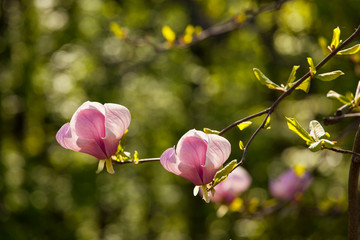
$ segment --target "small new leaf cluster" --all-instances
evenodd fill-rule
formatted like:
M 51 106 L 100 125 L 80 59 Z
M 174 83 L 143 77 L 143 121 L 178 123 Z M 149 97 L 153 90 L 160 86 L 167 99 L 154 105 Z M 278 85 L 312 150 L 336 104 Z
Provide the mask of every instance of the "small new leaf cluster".
M 351 106 L 353 108 L 355 108 L 359 106 L 360 104 L 360 82 L 359 80 L 358 85 L 355 93 L 355 97 L 353 93 L 347 93 L 346 96 L 340 94 L 332 90 L 329 91 L 326 96 L 331 99 L 334 99 L 339 101 L 340 103 Z
M 340 40 L 340 35 L 341 31 L 340 31 L 339 27 L 338 27 L 333 30 L 333 35 L 332 40 L 330 44 L 331 45 L 327 47 L 330 51 L 330 52 L 334 50 L 341 44 L 342 40 Z M 357 44 L 349 48 L 342 50 L 337 53 L 337 55 L 351 55 L 355 54 L 360 51 L 360 44 Z
M 331 148 L 335 145 L 336 141 L 331 141 L 329 140 L 330 136 L 330 134 L 326 132 L 319 122 L 315 120 L 312 120 L 309 125 L 310 131 L 309 133 L 298 123 L 296 119 L 286 117 L 287 121 L 287 124 L 290 130 L 294 132 L 304 140 L 305 140 L 307 145 L 308 145 L 310 150 L 314 152 L 321 150 L 325 148 Z

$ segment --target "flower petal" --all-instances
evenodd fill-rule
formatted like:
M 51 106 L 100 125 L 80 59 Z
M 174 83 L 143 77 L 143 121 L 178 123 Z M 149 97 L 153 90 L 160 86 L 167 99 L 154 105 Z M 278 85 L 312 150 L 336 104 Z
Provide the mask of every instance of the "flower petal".
M 105 132 L 106 130 L 105 136 L 103 140 L 105 144 L 105 150 L 108 157 L 116 153 L 119 142 L 124 133 L 129 126 L 131 120 L 131 116 L 129 110 L 125 107 L 121 105 L 117 104 L 112 104 L 108 103 L 104 105 L 105 107 Z
M 75 133 L 71 131 L 70 125 L 71 124 L 67 123 L 66 124 L 62 126 L 56 135 L 56 138 L 58 142 L 62 147 L 75 151 L 84 153 L 89 154 L 99 159 L 106 159 L 107 157 L 98 142 L 92 139 L 87 139 L 79 138 Z
M 196 168 L 190 165 L 181 162 L 179 158 L 177 156 L 175 152 L 175 148 L 173 147 L 168 149 L 161 155 L 160 160 L 161 163 L 164 168 L 168 171 L 185 178 L 191 181 L 196 185 L 202 185 L 202 180 L 198 173 Z
M 177 145 L 177 153 L 182 162 L 200 169 L 202 167 L 201 166 L 205 165 L 206 159 L 207 144 L 202 137 L 198 135 L 196 130 L 190 130 L 180 139 Z
M 105 117 L 101 112 L 96 109 L 85 109 L 78 112 L 75 119 L 74 120 L 74 127 L 76 127 L 71 130 L 75 130 L 77 135 L 82 138 L 89 139 L 99 139 L 99 140 L 105 137 Z

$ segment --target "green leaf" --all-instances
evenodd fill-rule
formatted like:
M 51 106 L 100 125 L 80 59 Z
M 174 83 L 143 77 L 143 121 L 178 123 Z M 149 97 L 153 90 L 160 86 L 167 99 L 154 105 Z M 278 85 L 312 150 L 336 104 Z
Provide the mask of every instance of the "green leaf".
M 360 50 L 360 44 L 356 44 L 358 45 L 355 45 L 349 48 L 342 50 L 337 53 L 337 55 L 350 55 L 358 53 Z
M 338 47 L 338 46 L 340 42 L 340 31 L 339 27 L 335 28 L 333 31 L 333 35 L 332 40 L 330 46 L 331 49 L 333 50 Z
M 139 163 L 139 160 L 138 153 L 139 152 L 135 151 L 133 157 L 134 163 L 137 164 Z
M 270 115 L 269 115 L 266 120 L 265 124 L 263 128 L 267 130 L 270 129 L 271 129 L 271 120 Z
M 294 65 L 296 66 L 293 66 L 292 70 L 288 79 L 286 86 L 292 87 L 289 85 L 294 82 L 296 78 L 296 73 L 297 69 L 301 66 Z
M 323 81 L 331 81 L 339 77 L 340 76 L 345 74 L 341 71 L 339 70 L 334 71 L 320 74 L 317 74 L 315 77 L 320 80 Z
M 310 88 L 311 81 L 311 77 L 308 77 L 305 81 L 300 84 L 296 89 L 299 90 L 301 90 L 305 92 L 306 93 L 308 93 Z
M 286 90 L 275 83 L 273 82 L 262 73 L 259 69 L 255 68 L 253 68 L 254 74 L 257 79 L 264 85 L 268 87 L 269 89 L 273 89 L 285 92 Z
M 309 125 L 310 131 L 310 136 L 314 137 L 313 138 L 313 139 L 318 140 L 327 135 L 324 129 L 318 121 L 314 120 L 312 120 Z
M 245 121 L 247 122 L 243 122 L 237 125 L 238 127 L 241 131 L 250 126 L 252 123 L 251 121 Z
M 312 77 L 314 77 L 316 73 L 316 69 L 314 64 L 312 58 L 308 57 L 307 60 L 310 67 L 310 73 Z
M 321 140 L 319 140 L 319 141 L 311 143 L 309 147 L 310 150 L 314 152 L 321 150 L 322 146 Z
M 214 134 L 219 135 L 220 132 L 216 130 L 213 130 L 208 128 L 204 128 L 203 131 L 207 134 Z
M 162 34 L 165 39 L 171 44 L 175 42 L 176 38 L 176 34 L 175 33 L 168 25 L 164 25 L 162 28 Z
M 310 142 L 314 142 L 314 140 L 310 134 L 295 120 L 297 119 L 291 118 L 286 117 L 287 121 L 288 128 L 294 132 L 304 140 L 308 143 Z
M 319 37 L 318 39 L 318 43 L 324 55 L 328 55 L 329 53 L 329 49 L 326 47 L 328 46 L 327 43 L 328 45 L 326 38 L 322 37 Z
M 235 167 L 237 163 L 237 161 L 238 160 L 234 159 L 224 167 L 215 173 L 214 179 L 211 188 L 215 187 L 218 184 L 226 179 L 231 172 Z
M 357 106 L 359 106 L 360 102 L 360 82 L 359 80 L 355 94 L 354 103 L 355 108 Z
M 121 27 L 116 23 L 115 22 L 111 22 L 110 25 L 110 29 L 116 37 L 121 39 L 125 37 L 125 34 Z
M 244 150 L 245 147 L 242 141 L 240 139 L 239 144 L 239 146 L 240 150 Z
M 353 103 L 344 96 L 332 90 L 330 90 L 327 94 L 326 96 L 331 99 L 333 99 L 337 100 L 343 104 L 351 105 Z

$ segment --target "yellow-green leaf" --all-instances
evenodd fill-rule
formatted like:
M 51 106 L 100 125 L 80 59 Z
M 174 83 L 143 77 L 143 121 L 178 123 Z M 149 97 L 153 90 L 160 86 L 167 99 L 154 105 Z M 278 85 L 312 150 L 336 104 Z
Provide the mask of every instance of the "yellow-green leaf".
M 239 142 L 239 146 L 240 150 L 244 150 L 245 148 L 245 147 L 242 141 L 240 140 Z
M 173 43 L 175 41 L 176 37 L 176 35 L 174 31 L 167 25 L 166 25 L 162 27 L 162 34 L 164 37 L 169 43 Z
M 344 104 L 350 105 L 352 104 L 350 100 L 344 96 L 332 90 L 331 90 L 327 93 L 326 97 L 328 97 L 328 98 L 337 100 Z
M 125 37 L 125 34 L 123 30 L 117 23 L 113 22 L 111 22 L 110 25 L 110 29 L 116 37 L 121 39 Z
M 324 137 L 325 136 L 326 138 L 326 133 L 324 129 L 321 124 L 317 121 L 316 120 L 312 120 L 309 125 L 310 131 L 310 136 L 314 137 L 313 138 L 313 139 L 318 140 Z
M 292 118 L 290 118 L 286 117 L 287 121 L 288 128 L 299 136 L 308 143 L 309 142 L 313 142 L 314 140 L 310 134 L 298 123 L 296 119 Z
M 297 65 L 293 66 L 293 67 L 287 82 L 287 86 L 288 86 L 292 87 L 289 85 L 294 82 L 296 78 L 296 73 L 297 69 L 301 66 L 296 66 Z
M 212 182 L 211 188 L 215 187 L 216 185 L 225 180 L 232 171 L 236 166 L 237 165 L 237 161 L 238 160 L 234 159 L 224 167 L 216 172 L 215 176 L 214 177 L 213 184 Z
M 299 90 L 301 90 L 305 92 L 306 93 L 308 93 L 310 88 L 311 81 L 311 77 L 308 77 L 305 81 L 300 84 L 296 89 Z
M 287 91 L 286 90 L 275 83 L 273 82 L 262 73 L 259 69 L 255 68 L 253 68 L 254 74 L 257 79 L 264 85 L 271 89 L 279 90 L 285 92 L 283 91 Z
M 345 74 L 342 71 L 338 70 L 335 71 L 319 74 L 318 73 L 315 77 L 320 80 L 323 81 L 330 81 L 334 80 L 340 76 Z
M 308 57 L 307 60 L 310 67 L 310 73 L 312 77 L 316 74 L 316 69 L 314 64 L 312 58 Z
M 243 122 L 237 125 L 238 127 L 241 131 L 250 126 L 252 123 L 251 121 L 245 121 L 247 122 Z
M 264 129 L 269 130 L 267 129 L 271 129 L 271 120 L 270 115 L 269 115 L 266 120 L 264 127 Z
M 204 128 L 203 131 L 207 134 L 214 134 L 218 135 L 220 132 L 216 130 L 213 130 L 208 128 Z
M 318 43 L 324 55 L 328 55 L 329 53 L 329 49 L 326 47 L 328 46 L 327 43 L 328 45 L 326 38 L 322 37 L 319 37 L 318 39 Z
M 360 50 L 360 44 L 356 44 L 358 45 L 355 45 L 349 48 L 342 50 L 337 53 L 337 55 L 350 55 L 358 53 Z
M 333 31 L 333 35 L 332 40 L 330 46 L 331 49 L 333 50 L 338 47 L 338 46 L 340 42 L 340 31 L 339 27 L 335 28 Z

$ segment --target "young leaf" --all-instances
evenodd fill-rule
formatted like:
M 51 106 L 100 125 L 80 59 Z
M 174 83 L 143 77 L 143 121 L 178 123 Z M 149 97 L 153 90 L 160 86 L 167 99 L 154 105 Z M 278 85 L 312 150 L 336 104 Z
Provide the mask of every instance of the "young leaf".
M 263 128 L 267 130 L 270 129 L 271 129 L 271 120 L 270 115 L 269 115 L 266 120 L 265 124 Z
M 291 118 L 286 117 L 287 121 L 288 128 L 294 132 L 304 140 L 308 143 L 309 142 L 314 142 L 314 140 L 310 134 L 295 120 L 297 119 Z
M 116 37 L 121 39 L 125 37 L 125 34 L 121 27 L 116 23 L 115 22 L 111 22 L 110 25 L 110 29 Z
M 239 144 L 239 146 L 240 150 L 244 150 L 245 147 L 242 141 L 240 139 Z
M 344 104 L 350 105 L 353 103 L 344 96 L 332 90 L 331 90 L 327 93 L 326 97 L 328 97 L 328 98 L 337 100 Z
M 316 73 L 316 69 L 314 64 L 312 58 L 308 57 L 307 60 L 310 67 L 310 73 L 312 77 L 314 77 Z
M 213 130 L 208 128 L 204 128 L 203 131 L 207 134 L 214 134 L 218 135 L 220 132 L 216 130 Z
M 313 152 L 315 152 L 321 150 L 322 144 L 321 145 L 321 140 L 314 142 L 310 144 L 309 149 Z
M 238 127 L 241 131 L 250 126 L 252 123 L 251 121 L 245 121 L 247 122 L 243 122 L 237 125 Z
M 339 70 L 335 70 L 337 71 L 327 72 L 329 73 L 318 74 L 315 76 L 316 78 L 322 81 L 331 81 L 337 78 L 342 75 L 343 75 L 345 74 L 341 71 Z
M 332 40 L 330 46 L 331 49 L 333 50 L 338 47 L 338 46 L 340 42 L 340 31 L 339 27 L 335 28 L 333 31 L 333 35 Z
M 226 180 L 227 177 L 235 167 L 237 163 L 237 161 L 238 160 L 234 159 L 224 167 L 215 173 L 214 179 L 211 188 L 215 187 L 216 185 L 225 180 Z
M 286 90 L 275 83 L 273 82 L 262 73 L 259 69 L 255 68 L 253 68 L 254 74 L 257 79 L 264 85 L 268 87 L 269 89 L 273 89 L 283 91 L 283 92 L 286 91 Z
M 327 148 L 331 148 L 335 145 L 336 141 L 331 141 L 326 139 L 322 139 L 321 141 L 323 146 L 325 146 Z
M 318 43 L 324 55 L 328 55 L 329 53 L 329 49 L 326 47 L 328 46 L 327 43 L 328 45 L 326 38 L 322 37 L 321 37 L 319 38 L 318 39 Z
M 174 31 L 167 25 L 166 25 L 162 27 L 162 34 L 167 41 L 171 44 L 175 41 L 176 37 L 176 35 Z
M 360 103 L 360 82 L 359 80 L 355 94 L 354 103 L 355 107 L 359 105 Z
M 314 137 L 313 138 L 313 139 L 318 140 L 325 136 L 326 134 L 325 130 L 323 128 L 319 122 L 315 120 L 312 120 L 309 125 L 310 131 L 310 136 Z
M 311 81 L 311 77 L 308 77 L 305 81 L 300 84 L 296 89 L 299 90 L 301 90 L 305 92 L 306 93 L 308 93 L 310 88 Z
M 289 87 L 287 86 L 291 87 L 290 84 L 294 82 L 296 78 L 296 73 L 297 69 L 301 66 L 294 65 L 296 66 L 293 66 L 292 70 L 288 79 L 286 86 Z
M 342 50 L 337 53 L 337 55 L 350 55 L 358 53 L 360 50 L 360 44 L 356 44 L 358 45 L 355 45 L 349 48 Z

